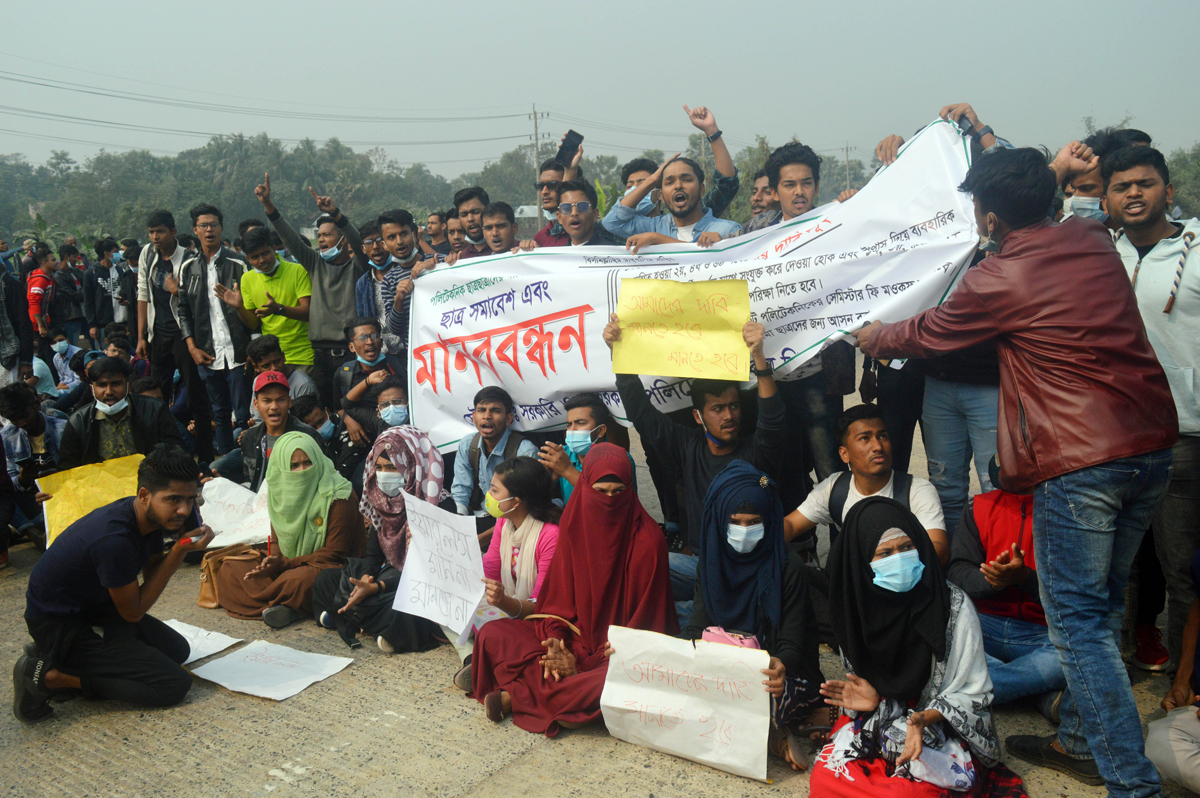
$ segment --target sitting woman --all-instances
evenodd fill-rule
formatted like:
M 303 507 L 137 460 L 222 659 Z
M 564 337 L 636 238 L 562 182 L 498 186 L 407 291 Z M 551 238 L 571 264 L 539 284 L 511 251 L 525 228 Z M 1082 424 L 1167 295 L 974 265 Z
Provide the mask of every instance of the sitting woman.
M 532 457 L 516 457 L 497 465 L 485 500 L 485 509 L 497 519 L 483 563 L 487 602 L 512 618 L 525 618 L 534 613 L 536 600 L 556 550 L 561 512 L 553 502 L 554 483 L 548 470 Z M 463 666 L 454 677 L 454 684 L 467 692 L 471 691 L 471 654 L 467 654 Z
M 799 771 L 808 764 L 799 747 L 801 737 L 792 733 L 798 726 L 807 726 L 815 708 L 823 723 L 828 717 L 819 689 L 822 679 L 819 663 L 817 622 L 809 599 L 804 565 L 798 554 L 785 545 L 782 508 L 774 481 L 743 460 L 730 463 L 712 482 L 705 498 L 701 550 L 692 616 L 680 637 L 692 640 L 702 639 L 764 649 L 771 654 L 765 685 L 772 698 L 772 721 L 771 750 Z
M 351 648 L 360 647 L 359 632 L 369 635 L 384 653 L 427 651 L 444 642 L 437 623 L 392 608 L 408 549 L 408 537 L 405 492 L 437 506 L 442 494 L 444 474 L 443 460 L 426 433 L 414 426 L 390 426 L 377 437 L 368 456 L 363 477 L 363 497 L 358 507 L 370 525 L 365 557 L 349 559 L 342 569 L 329 569 L 318 575 L 313 588 L 313 611 L 320 626 L 336 630 Z
M 992 694 L 978 617 L 970 599 L 943 577 L 934 547 L 921 522 L 891 498 L 869 497 L 853 507 L 830 551 L 828 562 L 830 615 L 847 677 L 826 682 L 820 689 L 831 707 L 832 735 L 810 777 L 810 792 L 822 796 L 927 795 L 1024 796 L 1021 779 L 999 763 L 1000 750 L 991 710 Z
M 271 541 L 268 554 L 256 567 L 253 562 L 226 560 L 217 574 L 217 594 L 221 605 L 233 618 L 260 619 L 273 628 L 281 628 L 311 612 L 313 585 L 321 570 L 341 567 L 348 557 L 362 555 L 367 535 L 350 483 L 339 475 L 313 438 L 301 432 L 288 432 L 277 439 L 266 470 Z
M 488 719 L 498 722 L 511 713 L 516 726 L 553 737 L 562 725 L 573 727 L 598 719 L 607 666 L 607 630 L 611 624 L 674 635 L 679 631 L 671 594 L 666 543 L 660 528 L 643 508 L 631 486 L 633 475 L 628 453 L 613 444 L 598 444 L 586 455 L 581 480 L 563 514 L 559 541 L 553 564 L 538 597 L 536 612 L 525 619 L 502 619 L 489 622 L 478 631 L 473 654 L 473 694 L 484 706 Z

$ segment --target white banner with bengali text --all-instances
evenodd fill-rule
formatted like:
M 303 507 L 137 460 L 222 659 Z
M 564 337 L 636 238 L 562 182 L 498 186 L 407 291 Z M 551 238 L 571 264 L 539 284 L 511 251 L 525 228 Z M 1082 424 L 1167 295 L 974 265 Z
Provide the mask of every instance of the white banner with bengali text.
M 475 432 L 470 419 L 474 395 L 484 386 L 500 385 L 514 398 L 515 428 L 529 432 L 565 428 L 564 400 L 583 392 L 599 393 L 618 420 L 628 422 L 615 387 L 611 355 L 601 336 L 610 314 L 616 311 L 621 278 L 693 281 L 735 279 L 749 282 L 751 316 L 766 326 L 765 352 L 779 375 L 803 365 L 825 347 L 872 321 L 899 321 L 943 302 L 979 244 L 970 197 L 957 190 L 969 166 L 969 146 L 952 125 L 937 119 L 906 143 L 894 164 L 880 170 L 858 194 L 844 204 L 832 203 L 761 232 L 722 241 L 708 250 L 689 243 L 650 247 L 635 255 L 617 247 L 561 247 L 472 259 L 428 271 L 416 281 L 410 321 L 409 392 L 413 423 L 428 431 L 441 451 L 452 451 L 460 439 Z M 688 379 L 642 375 L 645 391 L 657 408 L 668 411 L 690 405 Z

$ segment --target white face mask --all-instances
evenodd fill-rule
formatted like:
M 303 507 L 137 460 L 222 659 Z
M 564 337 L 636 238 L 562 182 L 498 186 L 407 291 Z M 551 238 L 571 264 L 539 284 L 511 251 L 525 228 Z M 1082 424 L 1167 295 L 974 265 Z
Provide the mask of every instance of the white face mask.
M 749 526 L 744 526 L 730 523 L 727 530 L 727 539 L 731 547 L 740 554 L 748 553 L 754 549 L 764 537 L 765 527 L 763 523 L 754 524 Z
M 1102 221 L 1107 220 L 1108 214 L 1101 207 L 1101 199 L 1097 197 L 1087 197 L 1073 196 L 1065 199 L 1063 208 L 1064 216 L 1071 215 Z
M 407 480 L 406 475 L 396 472 L 377 471 L 375 475 L 377 485 L 382 493 L 390 497 L 395 497 L 400 493 Z

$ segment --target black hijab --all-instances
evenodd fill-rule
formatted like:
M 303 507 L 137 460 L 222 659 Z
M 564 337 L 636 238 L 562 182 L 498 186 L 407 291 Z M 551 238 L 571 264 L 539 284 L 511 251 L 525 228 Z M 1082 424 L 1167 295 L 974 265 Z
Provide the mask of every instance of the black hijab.
M 835 637 L 844 657 L 851 663 L 855 674 L 869 681 L 883 697 L 904 701 L 917 700 L 930 677 L 933 658 L 943 660 L 947 653 L 946 633 L 951 595 L 929 535 L 914 515 L 891 498 L 869 497 L 854 505 L 847 515 L 840 535 L 832 543 L 828 559 L 830 613 Z M 924 568 L 919 582 L 907 593 L 898 593 L 876 586 L 870 563 L 883 533 L 895 527 L 912 539 Z

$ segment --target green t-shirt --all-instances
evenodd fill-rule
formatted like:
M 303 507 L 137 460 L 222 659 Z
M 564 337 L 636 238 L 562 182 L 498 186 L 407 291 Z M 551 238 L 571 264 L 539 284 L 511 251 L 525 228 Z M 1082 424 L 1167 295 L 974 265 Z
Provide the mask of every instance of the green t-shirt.
M 310 278 L 306 270 L 299 264 L 284 260 L 277 255 L 278 267 L 274 273 L 268 276 L 254 269 L 247 271 L 242 278 L 241 289 L 244 306 L 251 311 L 267 304 L 267 292 L 279 304 L 293 307 L 298 305 L 300 297 L 310 297 L 312 293 Z M 315 359 L 309 336 L 309 323 L 274 314 L 261 320 L 261 333 L 277 335 L 287 364 L 295 365 L 312 365 Z

